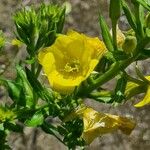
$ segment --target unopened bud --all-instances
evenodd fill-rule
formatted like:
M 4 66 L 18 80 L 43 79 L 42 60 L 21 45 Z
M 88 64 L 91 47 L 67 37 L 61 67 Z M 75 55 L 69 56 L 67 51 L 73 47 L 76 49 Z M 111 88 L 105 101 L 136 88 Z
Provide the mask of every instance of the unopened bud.
M 122 48 L 124 51 L 125 52 L 128 54 L 133 52 L 136 47 L 137 43 L 136 37 L 134 36 L 128 36 L 125 38 L 124 45 L 123 43 Z

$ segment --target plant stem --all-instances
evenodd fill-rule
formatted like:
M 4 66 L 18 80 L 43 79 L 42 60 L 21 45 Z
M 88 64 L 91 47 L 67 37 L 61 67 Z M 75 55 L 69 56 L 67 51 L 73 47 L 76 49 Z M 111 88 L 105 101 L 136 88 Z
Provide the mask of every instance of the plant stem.
M 81 90 L 81 92 L 79 91 L 78 95 L 82 95 L 84 97 L 88 95 L 90 93 L 95 89 L 96 89 L 102 85 L 103 84 L 107 82 L 116 76 L 120 71 L 124 70 L 127 66 L 133 62 L 133 58 L 132 58 L 118 62 L 113 63 L 110 69 L 102 75 L 96 79 L 94 83 L 92 85 L 85 87 L 83 87 L 85 88 Z

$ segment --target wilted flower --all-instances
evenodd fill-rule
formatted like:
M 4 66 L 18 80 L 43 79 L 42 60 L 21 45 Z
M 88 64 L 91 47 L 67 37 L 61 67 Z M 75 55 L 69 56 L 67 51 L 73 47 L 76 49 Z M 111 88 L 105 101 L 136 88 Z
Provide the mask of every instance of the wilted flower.
M 53 88 L 54 89 L 62 93 L 69 93 L 73 91 L 75 87 L 76 86 L 77 86 L 84 80 L 88 77 L 98 63 L 101 57 L 102 57 L 106 50 L 104 43 L 97 38 L 91 38 L 84 35 L 71 30 L 65 35 L 59 34 L 54 44 L 51 46 L 41 50 L 38 56 L 39 61 L 40 63 L 43 67 L 44 71 L 47 76 L 50 83 Z
M 91 108 L 87 108 L 83 111 L 83 115 L 84 129 L 82 136 L 84 140 L 85 140 L 87 144 L 90 144 L 95 138 L 107 133 L 109 133 L 117 130 L 117 129 L 121 130 L 124 134 L 130 134 L 132 130 L 133 130 L 135 126 L 135 122 L 128 118 L 124 117 L 122 117 L 114 115 L 101 113 L 96 111 Z
M 95 110 L 89 107 L 84 106 L 80 107 L 76 110 L 69 114 L 64 120 L 64 121 L 68 121 L 77 117 L 78 116 L 82 118 L 83 118 L 83 123 L 84 125 L 83 130 L 82 137 L 85 141 L 88 145 L 89 144 L 96 138 L 104 134 L 110 133 L 117 130 L 118 129 L 122 131 L 125 134 L 129 135 L 134 128 L 136 124 L 135 123 L 133 120 L 128 118 L 114 115 L 108 114 L 103 113 L 95 111 Z

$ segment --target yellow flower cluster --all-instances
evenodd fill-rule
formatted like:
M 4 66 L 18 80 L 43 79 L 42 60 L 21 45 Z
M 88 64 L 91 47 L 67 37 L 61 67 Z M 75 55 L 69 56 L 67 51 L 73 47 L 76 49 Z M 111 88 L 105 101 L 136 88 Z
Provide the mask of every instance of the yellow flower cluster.
M 88 77 L 98 63 L 100 59 L 106 51 L 106 49 L 104 43 L 97 38 L 92 38 L 88 37 L 83 34 L 80 34 L 72 30 L 71 30 L 66 34 L 68 35 L 61 35 L 63 34 L 58 35 L 58 36 L 54 44 L 51 46 L 41 50 L 38 56 L 39 61 L 40 63 L 43 67 L 45 73 L 53 89 L 61 93 L 66 94 L 70 93 L 74 90 L 75 86 L 77 86 Z

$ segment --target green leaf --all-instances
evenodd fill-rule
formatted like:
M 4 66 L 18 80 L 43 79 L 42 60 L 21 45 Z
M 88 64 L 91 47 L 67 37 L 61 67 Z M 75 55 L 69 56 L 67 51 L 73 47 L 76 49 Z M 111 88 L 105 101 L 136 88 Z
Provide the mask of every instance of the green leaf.
M 99 21 L 101 29 L 103 40 L 106 46 L 109 51 L 113 51 L 114 48 L 113 47 L 112 39 L 110 33 L 109 29 L 103 17 L 100 15 L 99 17 Z
M 1 84 L 5 86 L 7 88 L 8 92 L 8 93 L 10 97 L 14 103 L 20 106 L 25 106 L 26 103 L 25 98 L 25 93 L 23 92 L 23 88 L 20 82 L 18 77 L 17 77 L 18 79 L 14 81 L 10 80 L 4 79 L 1 78 L 0 80 Z
M 23 90 L 23 88 L 20 84 L 10 80 L 8 80 L 6 81 L 8 86 L 7 85 L 9 95 L 12 100 L 16 103 L 21 106 L 25 106 L 26 103 L 25 100 L 24 96 L 25 97 Z
M 35 102 L 36 103 L 34 95 L 33 90 L 27 78 L 26 74 L 21 66 L 17 65 L 16 70 L 17 68 L 17 75 L 19 79 L 20 77 L 21 83 L 22 88 L 23 86 L 23 91 L 25 95 L 26 106 L 30 108 L 31 107 L 35 106 Z
M 40 125 L 43 124 L 44 118 L 42 111 L 37 111 L 31 118 L 25 121 L 25 125 L 29 126 L 30 127 L 35 127 Z
M 125 14 L 128 21 L 128 22 L 135 32 L 137 29 L 136 24 L 135 17 L 132 12 L 128 6 L 128 4 L 123 0 L 122 1 L 122 6 Z
M 26 70 L 27 77 L 34 90 L 41 99 L 46 101 L 49 102 L 53 102 L 53 98 L 54 100 L 53 95 L 53 94 L 51 90 L 49 90 L 41 85 L 41 84 L 32 73 L 27 67 Z

